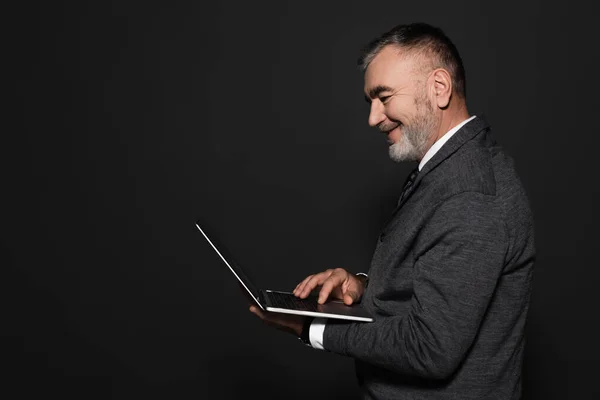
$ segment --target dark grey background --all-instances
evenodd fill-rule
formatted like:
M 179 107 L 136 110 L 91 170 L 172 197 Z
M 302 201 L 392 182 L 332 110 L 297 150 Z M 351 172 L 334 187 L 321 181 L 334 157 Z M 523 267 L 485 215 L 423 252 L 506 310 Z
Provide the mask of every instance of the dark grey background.
M 538 253 L 524 375 L 525 399 L 590 399 L 597 396 L 600 349 L 597 304 L 598 187 L 596 175 L 598 88 L 596 15 L 581 2 L 399 2 L 249 2 L 134 4 L 117 1 L 26 4 L 4 10 L 3 60 L 6 84 L 2 154 L 1 292 L 4 298 L 1 318 L 3 375 L 0 395 L 4 398 L 121 399 L 144 398 L 356 398 L 353 360 L 306 348 L 292 337 L 266 327 L 250 314 L 235 282 L 193 226 L 198 217 L 211 225 L 261 286 L 288 289 L 307 275 L 333 266 L 366 272 L 379 230 L 392 209 L 411 164 L 396 164 L 388 159 L 385 137 L 367 126 L 368 107 L 362 96 L 362 75 L 354 64 L 362 45 L 398 23 L 424 21 L 442 27 L 461 51 L 467 72 L 469 111 L 486 115 L 499 141 L 516 160 L 535 214 Z

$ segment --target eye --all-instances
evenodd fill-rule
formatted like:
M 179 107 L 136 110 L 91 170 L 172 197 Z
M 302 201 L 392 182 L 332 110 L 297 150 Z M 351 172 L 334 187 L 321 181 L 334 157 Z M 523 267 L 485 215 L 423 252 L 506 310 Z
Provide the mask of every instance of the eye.
M 379 98 L 381 102 L 385 104 L 392 96 L 380 96 Z

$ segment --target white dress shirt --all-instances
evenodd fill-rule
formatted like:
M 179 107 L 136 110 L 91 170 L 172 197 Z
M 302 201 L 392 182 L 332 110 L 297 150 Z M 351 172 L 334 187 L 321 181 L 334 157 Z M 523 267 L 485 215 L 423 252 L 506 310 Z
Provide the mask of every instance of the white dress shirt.
M 423 167 L 439 150 L 459 129 L 467 123 L 477 117 L 473 116 L 463 121 L 451 129 L 434 143 L 426 153 L 420 162 L 418 168 L 420 172 Z
M 477 116 L 473 116 L 463 121 L 451 129 L 435 142 L 426 153 L 420 162 L 418 168 L 420 172 L 423 167 L 440 149 L 461 127 L 476 117 Z M 311 346 L 317 349 L 324 350 L 323 343 L 323 337 L 327 319 L 325 318 L 315 318 L 309 328 L 309 338 Z

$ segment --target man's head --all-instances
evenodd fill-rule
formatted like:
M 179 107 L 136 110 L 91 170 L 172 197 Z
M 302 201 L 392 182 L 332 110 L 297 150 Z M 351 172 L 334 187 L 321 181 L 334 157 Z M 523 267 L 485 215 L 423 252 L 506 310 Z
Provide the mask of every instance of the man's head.
M 370 43 L 359 60 L 359 64 L 365 72 L 365 93 L 367 101 L 371 104 L 369 124 L 387 134 L 390 145 L 390 157 L 397 161 L 420 160 L 429 148 L 445 131 L 441 132 L 449 115 L 455 114 L 457 110 L 465 109 L 466 92 L 464 67 L 456 48 L 441 30 L 426 24 L 399 25 Z

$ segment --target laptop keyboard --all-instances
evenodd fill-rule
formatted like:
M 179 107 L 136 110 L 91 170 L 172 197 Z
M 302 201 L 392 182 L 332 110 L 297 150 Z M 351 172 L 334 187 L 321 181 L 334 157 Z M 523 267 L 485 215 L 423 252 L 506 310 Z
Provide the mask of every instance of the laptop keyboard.
M 269 292 L 265 294 L 267 294 L 271 302 L 273 307 L 279 308 L 294 309 L 304 311 L 318 311 L 317 307 L 319 303 L 312 299 L 302 299 L 298 298 L 292 294 L 283 293 L 275 292 Z

